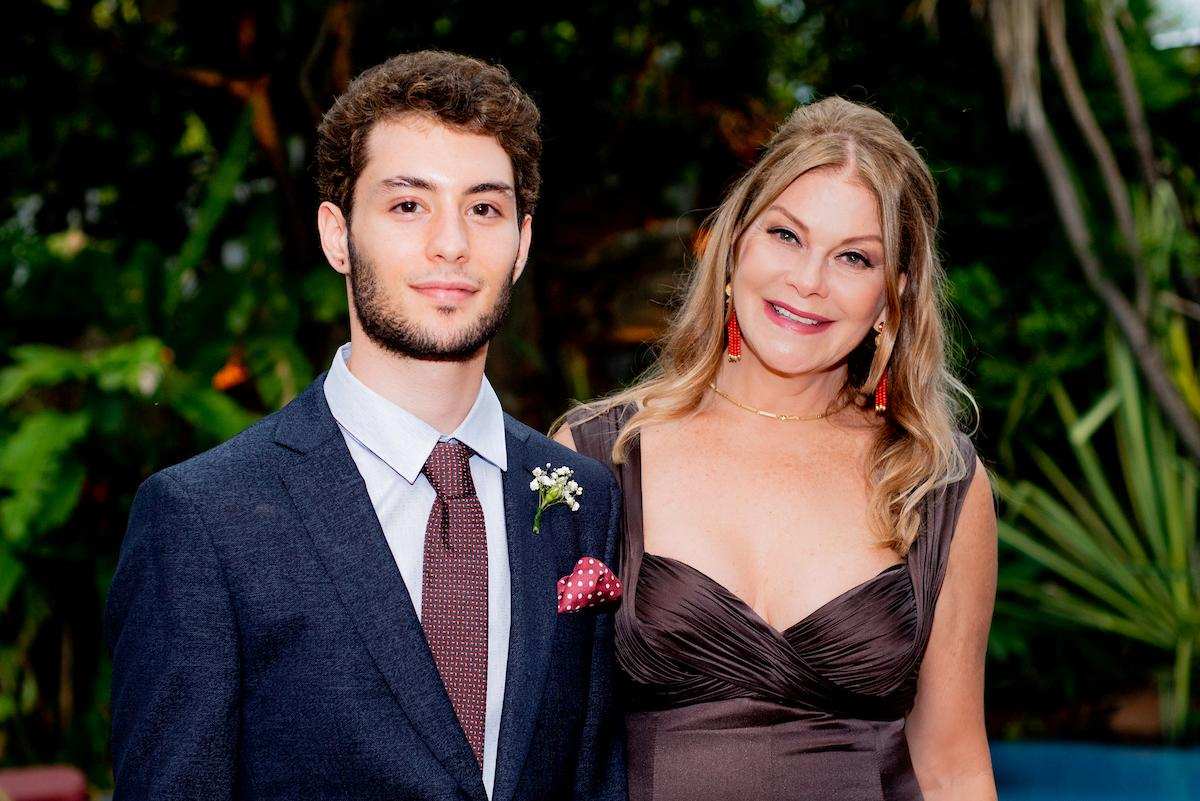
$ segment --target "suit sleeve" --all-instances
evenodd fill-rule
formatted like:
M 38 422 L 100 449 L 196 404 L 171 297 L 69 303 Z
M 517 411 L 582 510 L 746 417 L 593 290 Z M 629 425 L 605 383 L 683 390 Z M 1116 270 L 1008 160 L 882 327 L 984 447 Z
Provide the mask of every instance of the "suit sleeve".
M 238 703 L 240 671 L 236 624 L 225 576 L 212 542 L 195 505 L 178 480 L 163 471 L 149 477 L 137 491 L 106 606 L 105 632 L 113 663 L 111 709 L 115 799 L 201 799 L 217 801 L 233 798 L 239 722 Z
M 615 669 L 613 631 L 614 615 L 610 613 L 596 617 L 590 672 L 588 706 L 577 764 L 573 798 L 577 801 L 627 801 L 624 724 L 614 691 L 614 673 Z M 603 561 L 617 571 L 616 564 L 621 521 L 621 494 L 616 482 L 607 471 L 610 502 L 607 530 L 605 534 Z

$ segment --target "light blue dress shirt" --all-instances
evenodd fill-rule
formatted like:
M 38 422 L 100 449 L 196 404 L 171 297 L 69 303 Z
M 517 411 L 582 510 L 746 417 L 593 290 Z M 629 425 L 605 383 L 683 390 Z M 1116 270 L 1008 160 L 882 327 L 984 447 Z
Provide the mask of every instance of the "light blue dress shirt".
M 488 645 L 487 690 L 482 775 L 489 799 L 492 794 L 504 693 L 511 618 L 510 574 L 504 511 L 502 472 L 507 470 L 505 430 L 500 401 L 485 377 L 470 412 L 454 432 L 446 435 L 364 385 L 347 368 L 352 346 L 347 342 L 336 352 L 322 389 L 364 483 L 388 544 L 419 617 L 421 612 L 424 541 L 426 526 L 436 493 L 421 471 L 438 440 L 455 439 L 471 448 L 470 471 L 484 514 L 488 555 Z

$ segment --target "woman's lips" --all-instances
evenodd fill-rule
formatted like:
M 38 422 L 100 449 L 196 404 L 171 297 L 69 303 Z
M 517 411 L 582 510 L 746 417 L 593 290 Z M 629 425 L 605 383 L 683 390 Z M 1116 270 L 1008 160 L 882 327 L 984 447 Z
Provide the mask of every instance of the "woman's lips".
M 811 324 L 796 321 L 778 313 L 772 303 L 764 300 L 764 310 L 767 317 L 776 324 L 790 331 L 807 335 L 820 333 L 826 330 L 832 325 L 833 321 L 828 320 Z

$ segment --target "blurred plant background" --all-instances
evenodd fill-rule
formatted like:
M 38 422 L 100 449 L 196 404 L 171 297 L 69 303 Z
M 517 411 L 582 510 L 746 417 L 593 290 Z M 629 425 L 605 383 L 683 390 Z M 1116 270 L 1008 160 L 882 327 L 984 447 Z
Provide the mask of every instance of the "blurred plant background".
M 344 286 L 317 249 L 311 148 L 319 115 L 356 72 L 399 51 L 440 46 L 504 63 L 541 105 L 545 122 L 545 193 L 537 211 L 533 256 L 488 369 L 509 411 L 542 428 L 569 404 L 614 389 L 646 367 L 700 222 L 791 107 L 835 93 L 885 110 L 927 157 L 945 206 L 942 237 L 958 366 L 983 408 L 977 443 L 1003 497 L 1001 588 L 990 651 L 988 706 L 992 736 L 1193 741 L 1200 607 L 1195 527 L 1200 389 L 1193 355 L 1200 318 L 1200 39 L 1186 2 L 1139 0 L 860 0 L 494 4 L 458 2 L 403 7 L 375 1 L 18 0 L 0 32 L 0 169 L 6 177 L 0 217 L 0 766 L 65 760 L 83 767 L 97 788 L 111 785 L 107 753 L 108 664 L 100 634 L 101 610 L 134 490 L 145 475 L 211 446 L 286 403 L 322 371 L 347 333 Z

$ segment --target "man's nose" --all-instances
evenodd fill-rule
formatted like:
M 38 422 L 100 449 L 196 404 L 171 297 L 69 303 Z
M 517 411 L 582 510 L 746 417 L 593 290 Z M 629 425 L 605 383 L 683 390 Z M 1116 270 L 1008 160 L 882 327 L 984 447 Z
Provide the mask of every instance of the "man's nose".
M 432 260 L 441 260 L 453 263 L 464 263 L 469 255 L 469 240 L 466 228 L 466 222 L 460 215 L 450 212 L 438 212 L 433 218 L 427 243 L 427 256 Z

